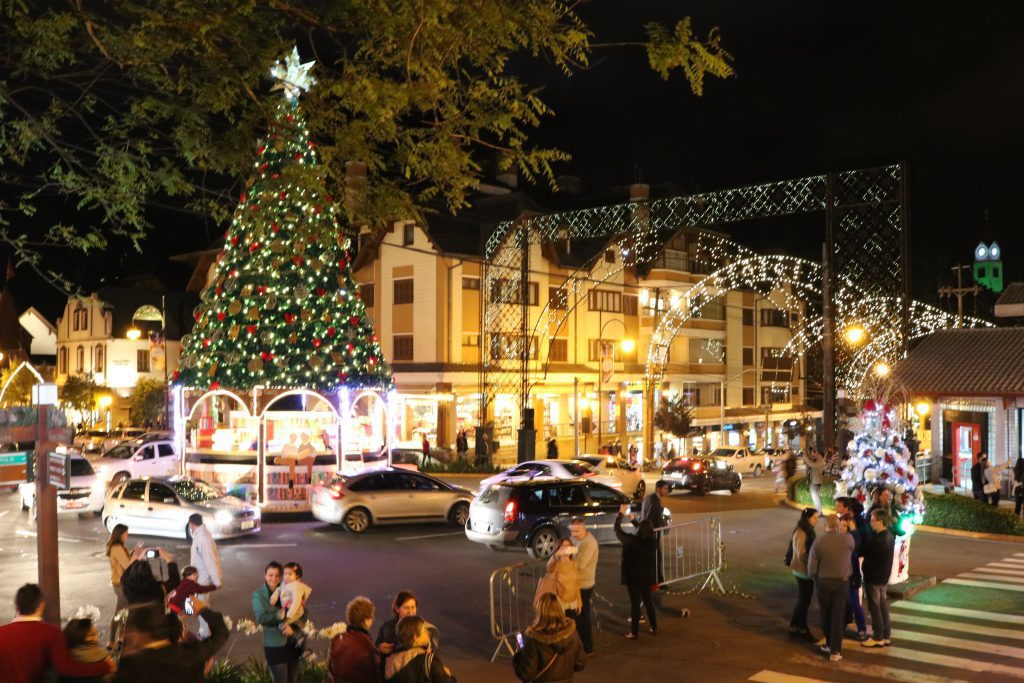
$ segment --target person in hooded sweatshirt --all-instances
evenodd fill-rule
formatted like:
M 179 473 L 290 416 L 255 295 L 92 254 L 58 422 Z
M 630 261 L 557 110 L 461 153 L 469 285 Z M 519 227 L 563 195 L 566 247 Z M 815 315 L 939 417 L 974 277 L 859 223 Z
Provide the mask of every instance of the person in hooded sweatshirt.
M 443 663 L 431 644 L 431 638 L 427 623 L 418 616 L 403 617 L 398 623 L 396 630 L 399 644 L 401 650 L 389 656 L 385 666 L 385 680 L 389 683 L 454 683 L 455 679 L 450 670 Z
M 526 629 L 523 647 L 513 656 L 513 665 L 516 676 L 522 681 L 532 681 L 536 683 L 571 683 L 575 672 L 583 670 L 586 662 L 586 655 L 574 621 L 566 616 L 557 596 L 552 593 L 543 593 L 536 602 L 536 617 L 534 623 Z

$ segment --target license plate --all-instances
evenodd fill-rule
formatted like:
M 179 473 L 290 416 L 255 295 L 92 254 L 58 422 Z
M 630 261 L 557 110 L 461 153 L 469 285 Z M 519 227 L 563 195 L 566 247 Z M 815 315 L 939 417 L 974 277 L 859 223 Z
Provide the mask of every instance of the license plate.
M 671 472 L 671 477 L 678 479 L 682 478 L 683 474 L 679 472 L 673 472 L 672 474 Z
M 248 530 L 253 529 L 255 524 L 253 520 L 248 520 L 241 522 L 241 530 Z
M 69 510 L 76 509 L 81 509 L 86 507 L 85 503 L 74 501 L 70 501 L 72 502 L 67 502 L 64 506 L 64 508 Z

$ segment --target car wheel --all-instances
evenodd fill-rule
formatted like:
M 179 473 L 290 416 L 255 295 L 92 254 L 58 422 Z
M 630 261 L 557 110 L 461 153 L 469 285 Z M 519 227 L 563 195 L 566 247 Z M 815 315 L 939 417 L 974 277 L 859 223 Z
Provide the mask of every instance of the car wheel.
M 368 529 L 370 525 L 370 517 L 368 511 L 364 508 L 353 508 L 346 513 L 343 519 L 343 524 L 347 531 L 356 534 L 362 533 Z
M 102 512 L 102 510 L 94 510 L 92 513 L 93 516 L 98 518 L 99 517 L 101 516 Z
M 449 521 L 454 525 L 461 528 L 465 527 L 468 521 L 469 517 L 470 506 L 466 502 L 461 502 L 454 505 L 449 514 Z
M 754 478 L 758 478 L 761 476 L 762 472 L 762 466 L 760 465 L 755 465 L 754 469 L 753 470 L 753 476 Z
M 642 478 L 637 487 L 635 493 L 635 498 L 640 499 L 644 497 L 646 490 L 646 486 L 645 482 Z
M 28 511 L 30 506 L 27 503 L 24 497 L 25 496 L 20 496 L 21 508 L 22 511 Z
M 702 495 L 709 495 L 712 490 L 712 486 L 711 482 L 709 478 L 703 478 L 698 487 L 698 492 Z
M 103 520 L 103 524 L 108 533 L 112 533 L 114 525 L 112 517 L 108 517 Z
M 736 494 L 740 492 L 742 481 L 738 476 L 733 485 L 730 489 L 731 494 Z
M 560 537 L 557 531 L 550 527 L 545 527 L 535 532 L 530 542 L 528 551 L 532 559 L 545 559 L 551 556 L 555 551 L 560 541 Z

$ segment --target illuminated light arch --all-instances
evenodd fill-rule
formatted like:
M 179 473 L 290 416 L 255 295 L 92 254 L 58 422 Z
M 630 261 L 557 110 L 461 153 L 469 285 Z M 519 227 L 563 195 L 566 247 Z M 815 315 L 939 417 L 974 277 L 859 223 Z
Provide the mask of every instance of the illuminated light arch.
M 45 383 L 45 381 L 41 374 L 27 361 L 22 361 L 4 384 L 0 392 L 0 403 L 2 403 L 4 397 L 10 385 L 18 374 L 23 370 L 27 369 L 34 375 L 37 380 L 37 383 Z
M 244 399 L 237 394 L 229 390 L 221 389 L 217 389 L 208 391 L 200 396 L 193 402 L 186 419 L 189 420 L 193 419 L 196 409 L 209 398 L 217 396 L 227 396 L 233 399 L 242 406 L 245 411 L 247 416 L 254 417 Z
M 336 417 L 340 417 L 340 411 L 335 406 L 329 398 L 318 392 L 310 389 L 291 389 L 275 396 L 270 400 L 259 414 L 259 417 L 263 418 L 274 404 L 285 397 L 299 395 L 314 396 L 320 399 L 328 405 Z

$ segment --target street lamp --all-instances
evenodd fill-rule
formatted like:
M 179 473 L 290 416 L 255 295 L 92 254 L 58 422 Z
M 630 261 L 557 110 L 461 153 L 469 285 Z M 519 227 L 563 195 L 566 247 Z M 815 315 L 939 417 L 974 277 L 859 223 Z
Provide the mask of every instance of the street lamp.
M 929 403 L 922 401 L 917 403 L 915 407 L 916 411 L 919 416 L 925 416 L 929 413 L 930 409 Z
M 140 339 L 142 333 L 139 328 L 133 326 L 127 330 L 126 337 L 132 341 L 136 341 Z
M 855 346 L 861 343 L 864 339 L 866 335 L 866 332 L 864 328 L 857 324 L 849 325 L 844 332 L 844 337 L 849 344 Z
M 880 361 L 874 365 L 874 371 L 877 376 L 881 378 L 887 377 L 890 374 L 891 370 L 890 366 L 884 361 Z

